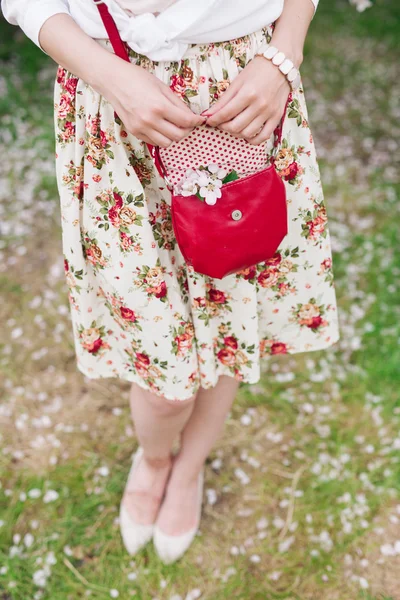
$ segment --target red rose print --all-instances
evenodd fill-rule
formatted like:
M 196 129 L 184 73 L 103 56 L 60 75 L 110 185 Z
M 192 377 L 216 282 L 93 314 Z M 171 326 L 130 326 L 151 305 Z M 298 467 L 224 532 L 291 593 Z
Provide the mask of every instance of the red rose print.
M 330 258 L 326 258 L 321 264 L 321 267 L 326 270 L 331 268 L 332 266 L 332 260 Z
M 253 266 L 239 271 L 238 275 L 240 275 L 246 280 L 250 280 L 255 278 L 257 273 L 256 266 Z
M 261 272 L 258 277 L 258 281 L 261 287 L 266 288 L 271 287 L 276 284 L 279 278 L 279 271 L 270 269 Z
M 63 84 L 65 77 L 66 70 L 62 67 L 58 67 L 57 74 L 57 83 L 59 84 Z
M 76 193 L 78 198 L 81 199 L 83 198 L 84 192 L 84 182 L 82 181 L 80 181 L 76 189 Z
M 320 216 L 317 216 L 313 221 L 309 221 L 306 223 L 309 228 L 309 233 L 311 238 L 315 239 L 323 233 L 325 229 L 326 219 Z
M 78 82 L 78 79 L 76 78 L 71 78 L 67 79 L 64 86 L 66 90 L 72 96 L 76 95 L 75 94 Z
M 162 220 L 170 219 L 170 210 L 167 204 L 166 203 L 162 203 L 160 207 L 161 211 Z
M 233 366 L 235 363 L 235 352 L 230 348 L 223 348 L 218 352 L 217 357 L 219 361 L 223 364 L 227 366 Z
M 136 322 L 137 319 L 135 314 L 133 310 L 129 308 L 121 306 L 120 309 L 121 316 L 126 320 L 132 322 Z
M 265 265 L 268 266 L 275 266 L 277 265 L 282 261 L 280 252 L 276 252 L 273 256 L 265 261 Z
M 141 362 L 135 362 L 134 365 L 139 376 L 144 378 L 148 377 L 148 373 L 147 366 L 142 364 Z
M 198 307 L 205 307 L 206 305 L 206 299 L 201 297 L 196 297 L 198 298 L 194 298 L 195 305 Z
M 183 96 L 185 95 L 186 87 L 186 83 L 182 76 L 176 75 L 172 75 L 171 80 L 170 87 L 172 91 L 178 95 Z
M 154 288 L 154 293 L 156 298 L 162 298 L 166 296 L 167 292 L 167 287 L 165 282 L 163 282 L 156 288 Z
M 314 317 L 307 323 L 307 327 L 314 329 L 318 328 L 319 327 L 323 324 L 323 320 L 321 316 L 318 316 Z
M 275 355 L 276 354 L 286 354 L 287 352 L 287 345 L 281 342 L 274 342 L 271 347 L 271 354 Z
M 103 147 L 106 147 L 108 142 L 107 137 L 104 131 L 102 130 L 100 130 L 100 136 L 101 142 Z
M 238 347 L 238 343 L 237 339 L 233 336 L 229 336 L 224 338 L 224 345 L 228 347 L 233 349 L 237 349 Z
M 299 170 L 298 164 L 295 162 L 294 162 L 289 166 L 289 170 L 288 174 L 284 177 L 286 179 L 285 180 L 289 181 L 293 180 L 296 176 Z
M 313 221 L 311 220 L 307 221 L 306 220 L 306 224 L 309 230 L 310 235 L 312 238 L 314 234 L 313 231 Z
M 123 200 L 121 196 L 115 192 L 114 191 L 113 195 L 115 202 L 115 206 L 119 208 L 122 208 L 123 204 Z
M 120 210 L 117 206 L 113 206 L 108 210 L 108 215 L 109 219 L 113 226 L 118 227 L 119 227 L 120 223 L 120 221 L 119 214 Z
M 66 95 L 64 95 L 60 97 L 60 98 L 58 110 L 58 116 L 60 119 L 64 119 L 68 116 L 67 115 L 71 109 L 71 99 Z
M 69 121 L 66 121 L 64 128 L 64 133 L 68 135 L 67 136 L 68 138 L 74 135 L 75 133 L 75 124 Z
M 120 235 L 121 245 L 123 249 L 127 250 L 131 247 L 133 243 L 132 238 L 123 232 L 120 232 Z
M 100 348 L 102 347 L 103 343 L 102 339 L 101 338 L 97 338 L 89 347 L 87 347 L 88 352 L 93 354 L 97 353 Z
M 326 219 L 320 216 L 319 216 L 313 221 L 312 226 L 315 233 L 322 234 L 323 232 L 325 227 Z
M 64 268 L 65 272 L 68 272 L 69 270 L 69 264 L 67 259 L 64 259 Z
M 146 354 L 142 353 L 136 353 L 136 362 L 141 365 L 145 367 L 148 367 L 150 364 L 150 359 Z
M 187 350 L 191 349 L 192 345 L 192 336 L 187 333 L 183 333 L 185 334 L 178 335 L 175 339 L 175 340 L 178 345 L 178 351 L 180 354 L 184 354 Z
M 217 304 L 222 304 L 226 302 L 226 297 L 225 293 L 219 290 L 215 289 L 210 289 L 209 292 L 209 300 Z

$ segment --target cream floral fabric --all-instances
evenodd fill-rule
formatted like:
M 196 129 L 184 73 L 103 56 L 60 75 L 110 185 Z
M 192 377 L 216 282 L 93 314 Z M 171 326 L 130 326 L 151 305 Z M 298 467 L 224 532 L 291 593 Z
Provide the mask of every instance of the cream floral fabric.
M 329 231 L 318 166 L 302 87 L 290 98 L 283 130 L 283 142 L 278 151 L 276 166 L 288 189 L 289 233 L 272 259 L 220 280 L 215 280 L 196 273 L 185 265 L 174 237 L 170 213 L 170 197 L 154 167 L 143 143 L 127 132 L 110 104 L 84 82 L 60 66 L 55 87 L 55 115 L 58 182 L 61 202 L 63 245 L 78 369 L 90 378 L 117 377 L 131 381 L 171 400 L 183 400 L 192 396 L 200 386 L 210 389 L 223 373 L 250 384 L 259 381 L 261 360 L 272 355 L 303 352 L 327 348 L 338 340 L 339 334 Z M 191 47 L 182 62 L 155 63 L 131 51 L 131 60 L 152 72 L 166 83 L 196 112 L 202 112 L 221 95 L 235 76 L 269 40 L 272 29 L 268 27 L 248 36 L 228 42 Z M 109 43 L 102 40 L 103 45 L 111 51 Z

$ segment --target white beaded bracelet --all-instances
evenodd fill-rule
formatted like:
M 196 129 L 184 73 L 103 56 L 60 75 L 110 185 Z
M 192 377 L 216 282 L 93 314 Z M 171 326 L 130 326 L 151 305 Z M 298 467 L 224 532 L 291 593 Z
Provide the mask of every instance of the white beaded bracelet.
M 259 54 L 257 55 L 262 56 L 271 61 L 274 65 L 278 67 L 281 72 L 285 75 L 293 91 L 297 89 L 300 85 L 301 79 L 299 70 L 295 67 L 293 63 L 290 59 L 286 58 L 285 54 L 277 48 L 269 44 L 265 52 Z

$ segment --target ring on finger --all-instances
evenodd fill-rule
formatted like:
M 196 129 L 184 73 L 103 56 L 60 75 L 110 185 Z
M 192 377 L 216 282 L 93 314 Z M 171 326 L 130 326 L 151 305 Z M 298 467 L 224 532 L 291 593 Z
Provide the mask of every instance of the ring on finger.
M 252 136 L 251 135 L 251 139 L 252 139 L 256 137 L 260 134 L 264 127 L 266 123 L 267 122 L 264 122 L 257 132 Z

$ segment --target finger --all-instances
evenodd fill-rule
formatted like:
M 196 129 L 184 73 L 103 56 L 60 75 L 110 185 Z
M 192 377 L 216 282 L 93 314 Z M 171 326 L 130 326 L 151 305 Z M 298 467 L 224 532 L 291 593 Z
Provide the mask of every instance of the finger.
M 205 122 L 205 117 L 193 113 L 187 105 L 175 94 L 168 88 L 166 87 L 165 93 L 164 95 L 168 102 L 175 110 L 176 119 L 180 119 L 181 122 L 179 124 L 189 127 L 195 127 Z M 183 118 L 184 122 L 182 122 Z
M 266 118 L 261 116 L 252 121 L 252 123 L 247 127 L 241 131 L 241 135 L 247 140 L 249 140 L 259 134 L 264 126 L 266 122 Z
M 263 118 L 257 114 L 257 110 L 253 107 L 250 106 L 242 112 L 236 117 L 232 120 L 222 124 L 218 127 L 223 131 L 227 131 L 230 133 L 241 133 L 253 123 L 256 119 L 260 122 L 259 127 L 255 129 L 254 133 L 256 133 L 264 123 L 266 119 L 265 117 Z
M 141 141 L 147 144 L 155 145 L 153 141 L 150 138 L 143 134 L 137 134 L 135 137 Z
M 173 141 L 177 142 L 185 138 L 192 130 L 192 128 L 187 128 L 179 127 L 172 123 L 167 120 L 163 120 L 159 123 L 157 123 L 157 131 L 164 136 Z
M 144 133 L 139 133 L 137 137 L 148 143 L 155 146 L 159 146 L 165 148 L 169 147 L 172 143 L 174 141 L 165 136 L 158 131 L 154 130 L 149 130 Z
M 208 118 L 207 123 L 212 126 L 215 127 L 232 120 L 236 117 L 243 111 L 248 108 L 249 104 L 249 100 L 247 97 L 237 94 L 222 108 L 215 114 Z
M 267 141 L 271 136 L 275 128 L 275 126 L 274 121 L 268 120 L 265 124 L 263 128 L 261 130 L 256 136 L 249 139 L 247 141 L 253 145 L 259 145 Z
M 195 114 L 189 109 L 180 101 L 183 106 L 177 106 L 171 102 L 166 103 L 163 109 L 162 113 L 162 117 L 179 127 L 192 129 L 204 123 L 206 119 L 205 118 Z
M 208 110 L 203 111 L 202 115 L 209 117 L 213 115 L 220 110 L 236 95 L 237 91 L 237 87 L 235 84 L 236 79 L 227 89 L 218 100 L 218 101 L 213 104 Z

